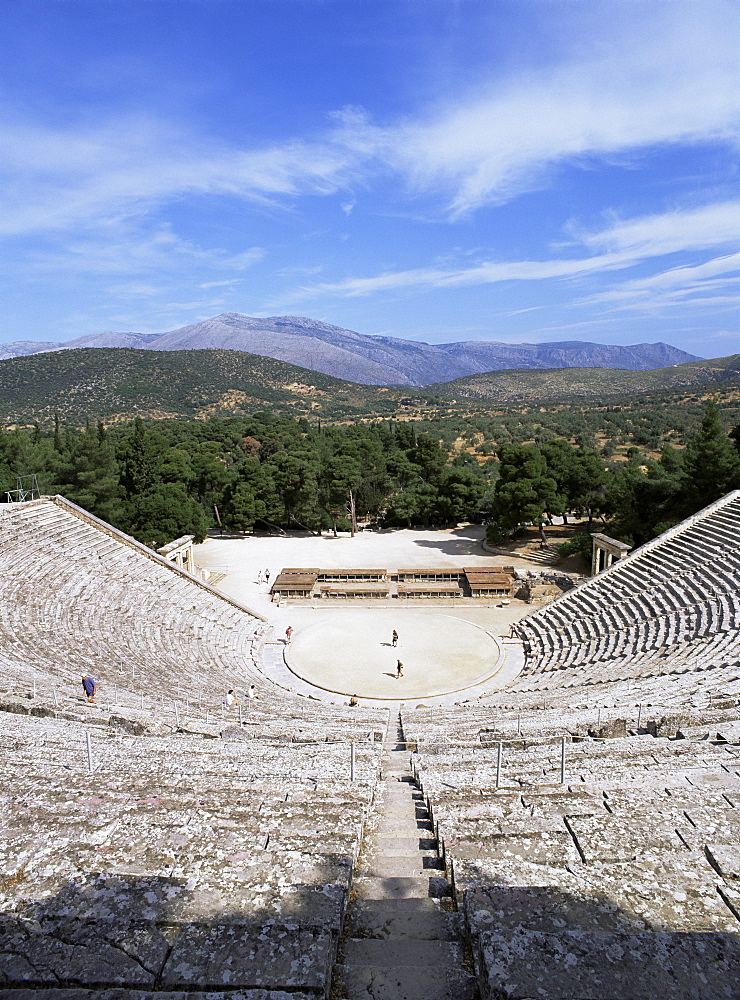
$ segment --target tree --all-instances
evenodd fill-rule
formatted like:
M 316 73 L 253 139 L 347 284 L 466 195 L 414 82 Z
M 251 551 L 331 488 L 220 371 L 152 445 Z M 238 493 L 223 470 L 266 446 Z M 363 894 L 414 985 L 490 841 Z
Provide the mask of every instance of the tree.
M 563 513 L 566 505 L 565 499 L 558 491 L 555 479 L 548 474 L 547 463 L 541 451 L 533 446 L 505 444 L 499 449 L 500 473 L 494 496 L 494 511 L 500 524 L 504 527 L 511 528 L 522 522 L 531 522 L 538 525 L 542 546 L 547 544 L 543 523 L 550 515 Z
M 130 512 L 129 531 L 134 537 L 153 548 L 158 548 L 170 541 L 187 534 L 195 536 L 196 543 L 202 542 L 207 534 L 208 523 L 201 505 L 195 500 L 188 496 L 182 485 L 169 483 L 160 483 L 138 497 Z
M 326 464 L 321 477 L 322 495 L 325 507 L 330 517 L 334 534 L 337 534 L 336 523 L 339 510 L 345 503 L 351 526 L 351 534 L 354 538 L 357 528 L 357 506 L 356 501 L 357 491 L 363 480 L 363 469 L 358 459 L 344 455 L 336 455 Z
M 315 455 L 307 450 L 299 451 L 291 449 L 279 451 L 272 455 L 267 464 L 283 507 L 282 520 L 288 526 L 292 521 L 306 528 L 305 521 L 313 522 L 315 528 L 320 523 L 318 501 L 318 479 L 319 467 Z
M 437 511 L 442 521 L 456 523 L 469 520 L 478 509 L 486 489 L 486 481 L 477 471 L 461 466 L 453 467 L 446 470 L 438 491 Z
M 246 458 L 238 467 L 236 476 L 223 492 L 223 504 L 224 518 L 229 527 L 238 531 L 252 530 L 256 522 L 261 521 L 271 524 L 281 517 L 281 506 L 269 469 L 261 464 L 256 458 Z
M 680 479 L 660 463 L 646 459 L 637 452 L 623 465 L 614 470 L 608 484 L 605 499 L 605 510 L 612 518 L 610 533 L 625 541 L 640 544 L 654 537 L 671 524 L 680 520 Z
M 101 435 L 99 428 L 93 429 L 88 426 L 83 433 L 71 436 L 67 447 L 60 453 L 56 453 L 55 470 L 55 490 L 100 518 L 116 526 L 121 526 L 124 516 L 124 509 L 119 478 L 119 470 L 112 447 L 108 443 L 105 434 Z
M 740 455 L 723 428 L 715 400 L 710 400 L 707 404 L 700 428 L 689 440 L 685 449 L 683 465 L 684 478 L 683 482 L 684 504 L 687 513 L 692 513 L 740 486 Z
M 121 482 L 128 499 L 134 500 L 135 496 L 144 494 L 161 481 L 160 467 L 167 443 L 153 429 L 146 427 L 140 418 L 136 418 L 132 429 L 119 445 L 117 455 L 121 465 Z

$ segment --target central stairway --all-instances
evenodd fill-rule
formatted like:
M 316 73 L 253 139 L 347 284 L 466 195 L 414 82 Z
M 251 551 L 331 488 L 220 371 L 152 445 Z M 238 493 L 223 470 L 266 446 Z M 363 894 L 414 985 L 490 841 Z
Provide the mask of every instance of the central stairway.
M 456 912 L 450 886 L 445 876 L 429 814 L 409 768 L 409 759 L 399 714 L 396 739 L 386 743 L 378 795 L 368 821 L 353 885 L 333 980 L 332 997 L 348 1000 L 477 1000 L 477 989 L 464 939 L 462 916 Z

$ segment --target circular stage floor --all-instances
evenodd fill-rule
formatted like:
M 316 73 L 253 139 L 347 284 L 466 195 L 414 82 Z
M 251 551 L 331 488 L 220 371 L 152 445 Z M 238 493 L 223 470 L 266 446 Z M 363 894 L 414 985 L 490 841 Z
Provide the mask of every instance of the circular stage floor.
M 478 683 L 495 674 L 503 663 L 504 657 L 498 639 L 481 627 L 450 614 L 432 614 L 403 609 L 393 613 L 368 609 L 348 609 L 340 615 L 336 614 L 296 630 L 291 645 L 285 648 L 286 663 L 292 672 L 303 680 L 329 691 L 371 699 L 404 700 L 452 693 Z M 399 633 L 398 647 L 394 648 L 391 643 L 393 628 Z M 395 678 L 398 659 L 403 662 L 403 677 Z

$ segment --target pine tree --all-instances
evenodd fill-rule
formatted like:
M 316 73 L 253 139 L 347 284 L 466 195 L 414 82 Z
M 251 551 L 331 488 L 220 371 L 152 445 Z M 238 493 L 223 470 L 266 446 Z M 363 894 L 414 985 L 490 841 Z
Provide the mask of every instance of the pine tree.
M 689 441 L 685 450 L 683 468 L 684 475 L 683 492 L 687 513 L 692 513 L 723 496 L 734 489 L 740 488 L 740 456 L 722 425 L 718 408 L 714 399 L 707 404 L 700 428 Z

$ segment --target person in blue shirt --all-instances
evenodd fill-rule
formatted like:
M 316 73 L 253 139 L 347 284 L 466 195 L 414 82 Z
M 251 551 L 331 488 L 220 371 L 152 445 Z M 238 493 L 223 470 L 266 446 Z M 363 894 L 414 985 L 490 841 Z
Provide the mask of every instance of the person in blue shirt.
M 93 678 L 89 675 L 82 676 L 82 686 L 88 702 L 93 703 L 97 688 L 97 686 Z

